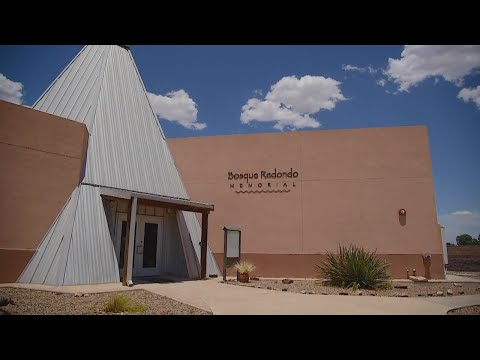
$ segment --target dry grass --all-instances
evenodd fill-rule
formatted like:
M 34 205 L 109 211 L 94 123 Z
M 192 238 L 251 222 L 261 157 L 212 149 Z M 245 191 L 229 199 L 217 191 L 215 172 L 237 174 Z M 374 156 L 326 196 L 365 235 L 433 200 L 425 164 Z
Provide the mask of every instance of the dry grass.
M 146 310 L 145 306 L 138 304 L 133 303 L 131 299 L 127 296 L 122 294 L 118 294 L 112 296 L 105 307 L 105 312 L 110 313 L 144 313 Z

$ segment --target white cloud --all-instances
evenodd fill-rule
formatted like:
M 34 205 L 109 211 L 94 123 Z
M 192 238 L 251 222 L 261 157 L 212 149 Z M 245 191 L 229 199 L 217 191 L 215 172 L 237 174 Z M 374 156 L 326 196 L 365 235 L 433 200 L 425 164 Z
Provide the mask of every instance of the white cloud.
M 282 130 L 286 127 L 293 129 L 308 128 L 306 127 L 317 128 L 321 125 L 316 119 L 310 116 L 324 109 L 330 110 L 334 109 L 338 101 L 346 100 L 339 87 L 340 83 L 334 79 L 321 76 L 312 76 L 308 75 L 299 79 L 295 76 L 284 77 L 271 87 L 264 100 L 253 98 L 249 99 L 246 104 L 242 107 L 241 122 L 247 124 L 253 121 L 268 122 L 275 121 L 274 129 Z
M 477 238 L 480 232 L 480 211 L 473 211 L 461 210 L 448 214 L 438 216 L 439 223 L 445 227 L 446 240 L 451 243 L 456 244 L 456 236 L 463 234 L 470 234 L 472 237 Z
M 308 115 L 310 114 L 300 114 L 292 110 L 277 102 L 253 98 L 248 100 L 246 104 L 242 107 L 241 122 L 246 124 L 252 121 L 265 121 L 263 122 L 275 121 L 276 123 L 273 127 L 278 130 L 282 130 L 286 127 L 296 128 L 295 129 L 308 127 L 315 128 L 319 127 L 320 123 L 313 118 Z
M 195 130 L 201 130 L 206 128 L 207 124 L 197 122 L 197 116 L 198 112 L 197 105 L 190 97 L 188 93 L 182 89 L 177 91 L 171 91 L 164 96 L 151 93 L 147 93 L 154 111 L 158 116 L 159 118 L 167 120 L 177 122 L 185 128 Z
M 406 45 L 402 51 L 400 59 L 395 59 L 389 58 L 388 62 L 388 66 L 385 72 L 388 77 L 399 85 L 399 91 L 408 91 L 409 88 L 418 84 L 428 78 L 437 76 L 442 77 L 446 80 L 460 86 L 462 85 L 464 77 L 480 66 L 480 45 Z
M 451 214 L 451 215 L 458 216 L 465 216 L 472 215 L 472 212 L 467 210 L 458 210 L 460 211 L 456 211 L 452 213 Z
M 457 98 L 461 99 L 466 103 L 470 101 L 475 103 L 478 108 L 480 109 L 480 85 L 475 88 L 464 88 L 458 93 Z
M 22 104 L 22 99 L 23 93 L 22 95 L 23 84 L 19 82 L 15 82 L 10 80 L 2 74 L 0 72 L 0 99 L 17 104 Z
M 384 79 L 378 79 L 380 80 L 376 80 L 377 85 L 384 87 L 386 84 L 386 80 Z
M 343 64 L 342 67 L 343 70 L 349 71 L 368 72 L 369 74 L 373 74 L 377 73 L 379 69 L 376 69 L 369 65 L 368 67 L 359 67 L 354 65 L 346 64 L 348 65 Z
M 254 90 L 253 91 L 254 95 L 257 96 L 263 96 L 263 92 L 262 89 L 256 89 Z
M 364 72 L 368 69 L 360 67 L 348 64 L 347 65 L 343 64 L 342 67 L 342 69 L 348 71 L 353 71 Z

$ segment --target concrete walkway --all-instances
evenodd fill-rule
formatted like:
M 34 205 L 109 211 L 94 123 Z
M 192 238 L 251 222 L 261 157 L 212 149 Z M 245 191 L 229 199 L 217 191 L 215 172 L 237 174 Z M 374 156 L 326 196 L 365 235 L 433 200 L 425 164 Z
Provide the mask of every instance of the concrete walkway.
M 271 315 L 278 314 L 285 315 L 289 314 L 310 315 L 328 315 L 337 314 L 341 315 L 394 314 L 421 314 L 444 315 L 448 310 L 459 307 L 474 305 L 480 305 L 480 295 L 473 295 L 449 297 L 427 298 L 368 297 L 355 297 L 335 295 L 308 295 L 253 288 L 234 285 L 222 284 L 214 280 L 166 284 L 156 284 L 138 285 L 147 290 L 207 310 L 219 315 L 226 314 L 258 314 Z
M 455 275 L 451 274 L 447 274 L 445 280 L 428 280 L 431 282 L 459 282 L 459 283 L 463 282 L 467 282 L 480 283 L 480 278 L 476 278 L 464 276 Z
M 9 286 L 49 291 L 73 293 L 78 292 L 89 293 L 119 291 L 128 291 L 142 289 L 212 312 L 217 315 L 230 314 L 276 314 L 285 315 L 290 314 L 313 315 L 379 315 L 383 314 L 444 315 L 451 309 L 465 306 L 480 305 L 480 295 L 470 295 L 447 297 L 410 298 L 384 297 L 366 297 L 331 295 L 308 295 L 253 288 L 219 283 L 221 279 L 211 279 L 204 281 L 189 281 L 173 283 L 149 284 L 139 284 L 130 288 L 121 286 L 121 283 L 92 285 L 56 287 L 52 286 L 24 284 L 0 284 L 0 287 Z

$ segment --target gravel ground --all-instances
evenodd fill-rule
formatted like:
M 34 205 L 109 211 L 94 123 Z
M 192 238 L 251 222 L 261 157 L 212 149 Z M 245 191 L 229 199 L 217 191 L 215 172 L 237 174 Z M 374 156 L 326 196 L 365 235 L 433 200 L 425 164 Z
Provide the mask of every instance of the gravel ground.
M 480 306 L 476 305 L 478 306 L 471 306 L 455 309 L 451 310 L 446 314 L 449 315 L 480 315 Z
M 423 283 L 416 283 L 412 281 L 407 282 L 394 282 L 392 286 L 407 286 L 406 289 L 395 288 L 383 290 L 361 290 L 362 296 L 381 296 L 398 297 L 403 296 L 407 297 L 434 296 L 447 296 L 447 290 L 451 290 L 454 295 L 465 295 L 480 294 L 480 283 L 459 283 L 460 287 L 454 286 L 454 283 L 435 283 L 431 282 Z M 293 280 L 293 283 L 289 284 L 282 283 L 282 279 L 274 280 L 261 279 L 259 280 L 252 280 L 248 283 L 241 283 L 236 280 L 228 280 L 227 283 L 237 285 L 282 291 L 284 289 L 289 292 L 293 292 L 300 293 L 304 290 L 308 295 L 313 292 L 317 295 L 340 295 L 340 293 L 346 293 L 349 295 L 359 295 L 351 289 L 344 289 L 331 286 L 322 285 L 321 281 L 317 280 Z M 437 291 L 442 291 L 444 295 L 437 295 Z
M 125 292 L 118 292 L 87 294 L 89 296 L 77 297 L 72 294 L 67 294 L 18 288 L 0 288 L 0 296 L 9 296 L 15 303 L 0 308 L 0 314 L 25 315 L 83 315 L 106 314 L 103 309 L 110 298 L 116 294 L 121 294 L 127 296 L 135 303 L 144 305 L 147 309 L 144 315 L 209 315 L 210 313 L 165 297 L 142 290 L 136 290 Z

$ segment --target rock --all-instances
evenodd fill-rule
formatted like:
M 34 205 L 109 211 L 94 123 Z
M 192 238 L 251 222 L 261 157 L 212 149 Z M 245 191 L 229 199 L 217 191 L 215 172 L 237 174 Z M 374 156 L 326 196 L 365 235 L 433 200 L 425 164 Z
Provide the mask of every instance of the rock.
M 372 293 L 369 295 L 373 296 L 377 296 L 377 294 L 376 293 Z
M 432 293 L 428 293 L 428 297 L 429 296 L 431 297 L 435 295 Z
M 409 276 L 409 279 L 415 282 L 428 282 L 428 279 L 424 277 L 420 276 Z
M 424 296 L 421 294 L 416 295 L 419 297 L 420 297 Z
M 219 276 L 216 274 L 210 274 L 209 277 L 212 278 L 216 278 Z
M 267 286 L 268 291 L 269 290 L 272 290 L 272 287 L 271 286 Z
M 83 295 L 83 293 L 79 292 L 78 292 L 74 294 L 74 297 L 82 297 Z
M 340 292 L 339 295 L 349 295 L 349 293 L 347 292 Z
M 250 280 L 254 281 L 258 281 L 261 280 L 257 277 L 253 277 L 251 278 L 250 279 Z
M 459 291 L 459 294 L 462 295 L 466 292 L 463 291 Z
M 404 293 L 402 293 L 398 296 L 401 297 L 409 297 L 408 294 Z
M 6 306 L 13 303 L 12 299 L 10 297 L 6 296 L 0 296 L 0 307 L 5 306 Z
M 87 293 L 86 293 L 82 295 L 85 297 L 89 297 L 91 295 Z
M 323 295 L 328 295 L 328 293 L 324 292 L 320 293 Z
M 462 287 L 462 284 L 460 283 L 454 283 L 452 284 L 456 287 Z
M 447 295 L 453 295 L 453 291 L 451 289 L 447 289 Z
M 301 293 L 302 294 L 307 294 L 307 291 L 306 290 L 302 290 Z
M 402 284 L 397 284 L 399 285 L 394 285 L 394 288 L 399 289 L 408 289 L 408 285 Z
M 293 282 L 293 280 L 289 279 L 283 279 L 282 282 L 284 284 L 292 284 Z
M 308 293 L 311 294 L 315 294 L 315 291 L 312 290 Z
M 436 296 L 443 296 L 444 295 L 443 291 L 437 291 Z
M 363 292 L 360 290 L 358 290 L 354 293 L 358 296 L 363 296 Z
M 282 288 L 282 292 L 283 291 L 285 292 L 289 290 L 286 288 Z
M 58 292 L 56 292 L 55 295 L 62 295 L 62 293 Z
M 223 280 L 221 280 L 220 283 L 225 283 L 225 281 Z

